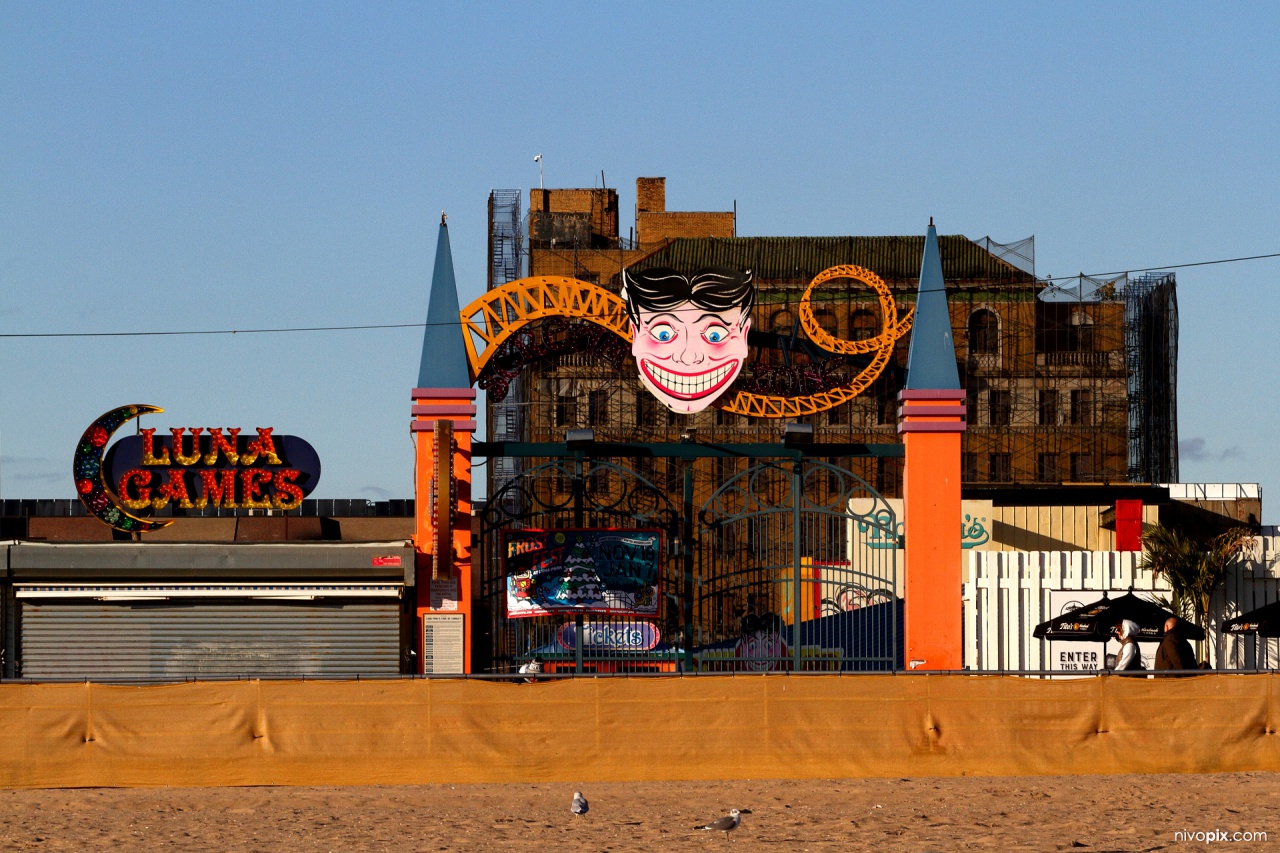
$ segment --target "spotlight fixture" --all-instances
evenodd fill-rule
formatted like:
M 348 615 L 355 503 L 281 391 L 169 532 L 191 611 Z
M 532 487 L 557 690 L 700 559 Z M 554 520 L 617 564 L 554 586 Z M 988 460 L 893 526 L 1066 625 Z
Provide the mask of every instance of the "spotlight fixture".
M 790 446 L 802 444 L 810 444 L 814 442 L 815 431 L 813 424 L 801 423 L 789 423 L 785 425 L 783 435 L 783 444 Z
M 566 431 L 565 436 L 566 447 L 572 450 L 589 448 L 595 441 L 594 429 L 586 428 L 588 429 L 570 429 Z

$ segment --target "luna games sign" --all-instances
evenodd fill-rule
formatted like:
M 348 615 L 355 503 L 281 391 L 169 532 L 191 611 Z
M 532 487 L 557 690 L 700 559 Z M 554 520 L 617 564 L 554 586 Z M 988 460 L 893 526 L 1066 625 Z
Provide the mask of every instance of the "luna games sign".
M 322 466 L 313 447 L 300 437 L 274 434 L 274 428 L 256 428 L 251 435 L 240 428 L 204 427 L 169 428 L 166 436 L 155 429 L 142 429 L 135 435 L 123 437 L 107 450 L 113 434 L 125 423 L 143 414 L 163 412 L 161 408 L 142 405 L 120 407 L 104 414 L 87 429 L 78 444 L 73 465 L 77 493 L 89 512 L 105 523 L 122 532 L 147 532 L 172 523 L 135 516 L 173 506 L 180 509 L 233 508 L 295 510 L 318 483 Z

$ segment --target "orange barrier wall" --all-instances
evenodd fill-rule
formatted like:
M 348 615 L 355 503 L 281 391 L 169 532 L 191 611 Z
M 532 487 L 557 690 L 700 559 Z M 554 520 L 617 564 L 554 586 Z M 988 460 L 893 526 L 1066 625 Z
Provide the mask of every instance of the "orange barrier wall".
M 998 676 L 738 676 L 662 679 L 582 679 L 523 685 L 455 680 L 363 682 L 232 682 L 145 686 L 0 684 L 0 785 L 10 787 L 413 784 L 512 781 L 591 781 L 1154 772 L 1280 771 L 1280 682 L 1273 674 L 1156 680 L 1106 677 L 1054 682 Z

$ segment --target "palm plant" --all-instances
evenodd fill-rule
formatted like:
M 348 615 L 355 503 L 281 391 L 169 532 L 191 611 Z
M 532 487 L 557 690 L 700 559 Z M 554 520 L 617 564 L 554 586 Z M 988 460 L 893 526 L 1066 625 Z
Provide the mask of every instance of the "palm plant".
M 1197 540 L 1176 530 L 1157 525 L 1142 535 L 1144 552 L 1140 567 L 1166 578 L 1173 591 L 1171 604 L 1176 614 L 1207 631 L 1207 618 L 1212 594 L 1224 579 L 1229 565 L 1250 543 L 1254 535 L 1247 527 L 1236 527 L 1206 541 Z

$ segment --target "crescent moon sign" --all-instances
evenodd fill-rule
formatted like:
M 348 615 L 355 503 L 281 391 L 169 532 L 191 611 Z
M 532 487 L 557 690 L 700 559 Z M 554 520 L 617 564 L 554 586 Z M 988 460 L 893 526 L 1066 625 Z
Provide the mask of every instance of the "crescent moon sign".
M 108 411 L 96 420 L 85 432 L 78 443 L 73 464 L 73 470 L 78 496 L 90 514 L 117 530 L 130 533 L 151 531 L 168 526 L 172 521 L 152 521 L 132 515 L 121 506 L 117 497 L 103 477 L 103 458 L 106 447 L 114 433 L 125 423 L 141 415 L 164 412 L 162 408 L 145 405 L 130 405 Z

